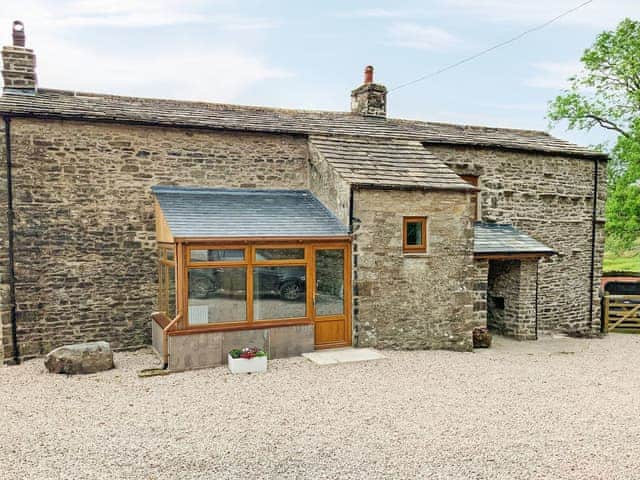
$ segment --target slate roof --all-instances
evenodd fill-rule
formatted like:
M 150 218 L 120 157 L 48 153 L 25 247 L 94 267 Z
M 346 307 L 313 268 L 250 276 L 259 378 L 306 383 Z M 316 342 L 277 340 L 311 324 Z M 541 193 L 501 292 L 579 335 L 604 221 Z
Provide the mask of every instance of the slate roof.
M 359 185 L 432 188 L 439 189 L 472 190 L 475 188 L 463 180 L 425 148 L 420 142 L 411 140 L 357 137 L 341 137 L 311 136 L 309 141 L 348 183 Z
M 325 237 L 348 236 L 348 230 L 323 204 L 307 190 L 272 190 L 218 189 L 166 186 L 155 186 L 151 188 L 158 201 L 161 209 L 174 238 L 235 237 Z
M 556 252 L 542 243 L 521 232 L 511 225 L 507 224 L 499 224 L 476 222 L 474 236 L 474 254 L 535 254 L 550 255 Z
M 367 117 L 347 112 L 334 112 L 291 110 L 261 107 L 116 96 L 45 89 L 38 89 L 35 95 L 21 94 L 6 90 L 0 98 L 0 115 L 34 116 L 48 118 L 83 119 L 172 126 L 329 136 L 334 135 L 359 136 L 411 140 L 425 143 L 487 146 L 570 155 L 578 157 L 606 159 L 606 155 L 553 137 L 544 132 L 499 128 L 457 125 L 441 123 Z

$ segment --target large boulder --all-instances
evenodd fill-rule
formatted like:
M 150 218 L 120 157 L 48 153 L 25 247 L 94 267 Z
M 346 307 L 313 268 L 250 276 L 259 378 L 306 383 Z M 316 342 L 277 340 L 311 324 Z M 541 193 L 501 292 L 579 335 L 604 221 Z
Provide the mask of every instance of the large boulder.
M 60 347 L 50 352 L 45 359 L 45 365 L 48 371 L 52 373 L 83 374 L 94 373 L 107 370 L 114 368 L 113 353 L 110 347 L 109 343 L 102 341 L 69 345 Z

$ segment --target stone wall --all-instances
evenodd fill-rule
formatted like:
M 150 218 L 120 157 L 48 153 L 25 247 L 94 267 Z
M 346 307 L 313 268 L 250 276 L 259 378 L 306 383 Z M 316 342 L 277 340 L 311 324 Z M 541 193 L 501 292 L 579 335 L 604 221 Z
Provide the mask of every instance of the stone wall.
M 517 328 L 513 335 L 518 339 L 523 340 L 534 340 L 538 338 L 537 327 L 539 305 L 536 305 L 538 284 L 539 279 L 537 273 L 539 264 L 539 260 L 527 260 L 523 259 L 520 263 L 519 296 L 519 300 L 517 310 Z
M 472 243 L 473 232 L 470 216 L 470 195 L 462 192 L 359 189 L 354 192 L 354 216 L 358 220 L 354 238 L 354 252 L 357 258 L 357 275 L 354 320 L 356 345 L 408 349 L 439 348 L 469 351 L 472 347 L 473 313 L 473 298 L 471 283 L 473 276 Z M 420 255 L 405 255 L 402 251 L 402 216 L 428 216 L 428 253 Z
M 382 117 L 386 117 L 387 101 L 387 91 L 386 87 L 380 84 L 370 83 L 364 83 L 351 92 L 351 109 L 352 113 L 356 113 L 362 115 Z
M 18 333 L 22 356 L 38 355 L 65 343 L 106 339 L 116 348 L 133 347 L 149 343 L 149 314 L 157 308 L 157 273 L 152 185 L 165 184 L 189 186 L 308 189 L 308 152 L 306 138 L 294 136 L 126 126 L 76 122 L 15 119 L 12 125 L 12 136 L 15 221 L 15 266 Z M 13 354 L 6 319 L 3 315 L 5 359 Z M 6 194 L 0 192 L 0 203 Z
M 498 261 L 494 260 L 489 263 L 489 269 L 487 293 L 487 326 L 491 329 L 503 335 L 510 331 L 513 333 L 517 319 L 517 308 L 519 300 L 520 260 L 502 261 Z
M 474 259 L 473 279 L 472 284 L 472 290 L 474 298 L 473 310 L 474 322 L 475 327 L 487 327 L 487 293 L 488 283 L 489 261 L 485 259 Z
M 6 46 L 2 48 L 2 72 L 4 88 L 25 89 L 35 89 L 37 81 L 35 71 L 36 60 L 35 55 L 32 49 L 16 46 Z
M 531 340 L 536 339 L 536 270 L 537 262 L 533 260 L 489 260 L 489 266 L 487 296 L 487 326 L 501 334 L 523 340 Z
M 310 142 L 309 146 L 310 156 L 310 171 L 309 175 L 310 191 L 342 221 L 345 225 L 349 225 L 350 191 L 350 184 L 344 180 L 322 156 L 314 145 Z
M 600 328 L 600 312 L 598 294 L 604 247 L 603 223 L 598 223 L 594 283 L 590 286 L 592 212 L 594 161 L 556 155 L 511 151 L 474 147 L 427 145 L 428 149 L 460 174 L 478 175 L 480 179 L 480 210 L 483 219 L 513 224 L 517 228 L 555 249 L 558 255 L 542 260 L 539 267 L 539 299 L 538 322 L 539 334 Z M 605 161 L 599 163 L 599 191 L 596 217 L 603 217 L 606 194 Z M 593 317 L 589 319 L 589 287 L 593 292 Z
M 170 370 L 177 371 L 188 370 L 215 366 L 227 363 L 227 355 L 230 350 L 247 346 L 254 346 L 266 352 L 269 359 L 285 358 L 300 355 L 314 350 L 314 325 L 283 326 L 260 329 L 214 332 L 206 332 L 184 335 L 168 335 L 168 366 Z

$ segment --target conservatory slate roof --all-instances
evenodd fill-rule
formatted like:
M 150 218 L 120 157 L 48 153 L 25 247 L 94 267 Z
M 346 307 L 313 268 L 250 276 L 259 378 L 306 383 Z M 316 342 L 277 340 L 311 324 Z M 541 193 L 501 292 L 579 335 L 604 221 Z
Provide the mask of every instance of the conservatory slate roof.
M 351 184 L 375 186 L 416 187 L 461 190 L 473 190 L 476 188 L 466 182 L 425 148 L 420 142 L 411 140 L 336 136 L 311 136 L 309 140 L 341 177 Z
M 130 97 L 46 89 L 39 89 L 32 95 L 6 89 L 0 99 L 0 114 L 5 115 L 104 121 L 141 124 L 310 135 L 342 135 L 401 139 L 427 143 L 493 147 L 570 155 L 575 157 L 606 159 L 607 155 L 553 137 L 544 132 L 501 128 L 497 128 L 371 117 L 345 112 L 293 110 L 249 106 Z
M 155 186 L 151 188 L 158 201 L 161 210 L 174 238 L 253 237 L 327 237 L 348 236 L 349 231 L 313 194 L 305 190 L 264 190 L 242 189 L 218 189 L 168 186 Z
M 555 251 L 542 243 L 521 232 L 511 225 L 505 224 L 476 222 L 474 226 L 474 254 L 479 255 L 502 254 L 529 254 L 552 255 Z

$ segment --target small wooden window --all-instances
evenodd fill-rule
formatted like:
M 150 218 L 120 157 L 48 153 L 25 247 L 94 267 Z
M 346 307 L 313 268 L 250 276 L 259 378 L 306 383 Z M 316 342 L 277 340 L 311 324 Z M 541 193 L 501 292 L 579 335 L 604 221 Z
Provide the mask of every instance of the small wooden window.
M 427 217 L 404 217 L 403 222 L 403 252 L 408 253 L 426 253 L 427 249 Z

